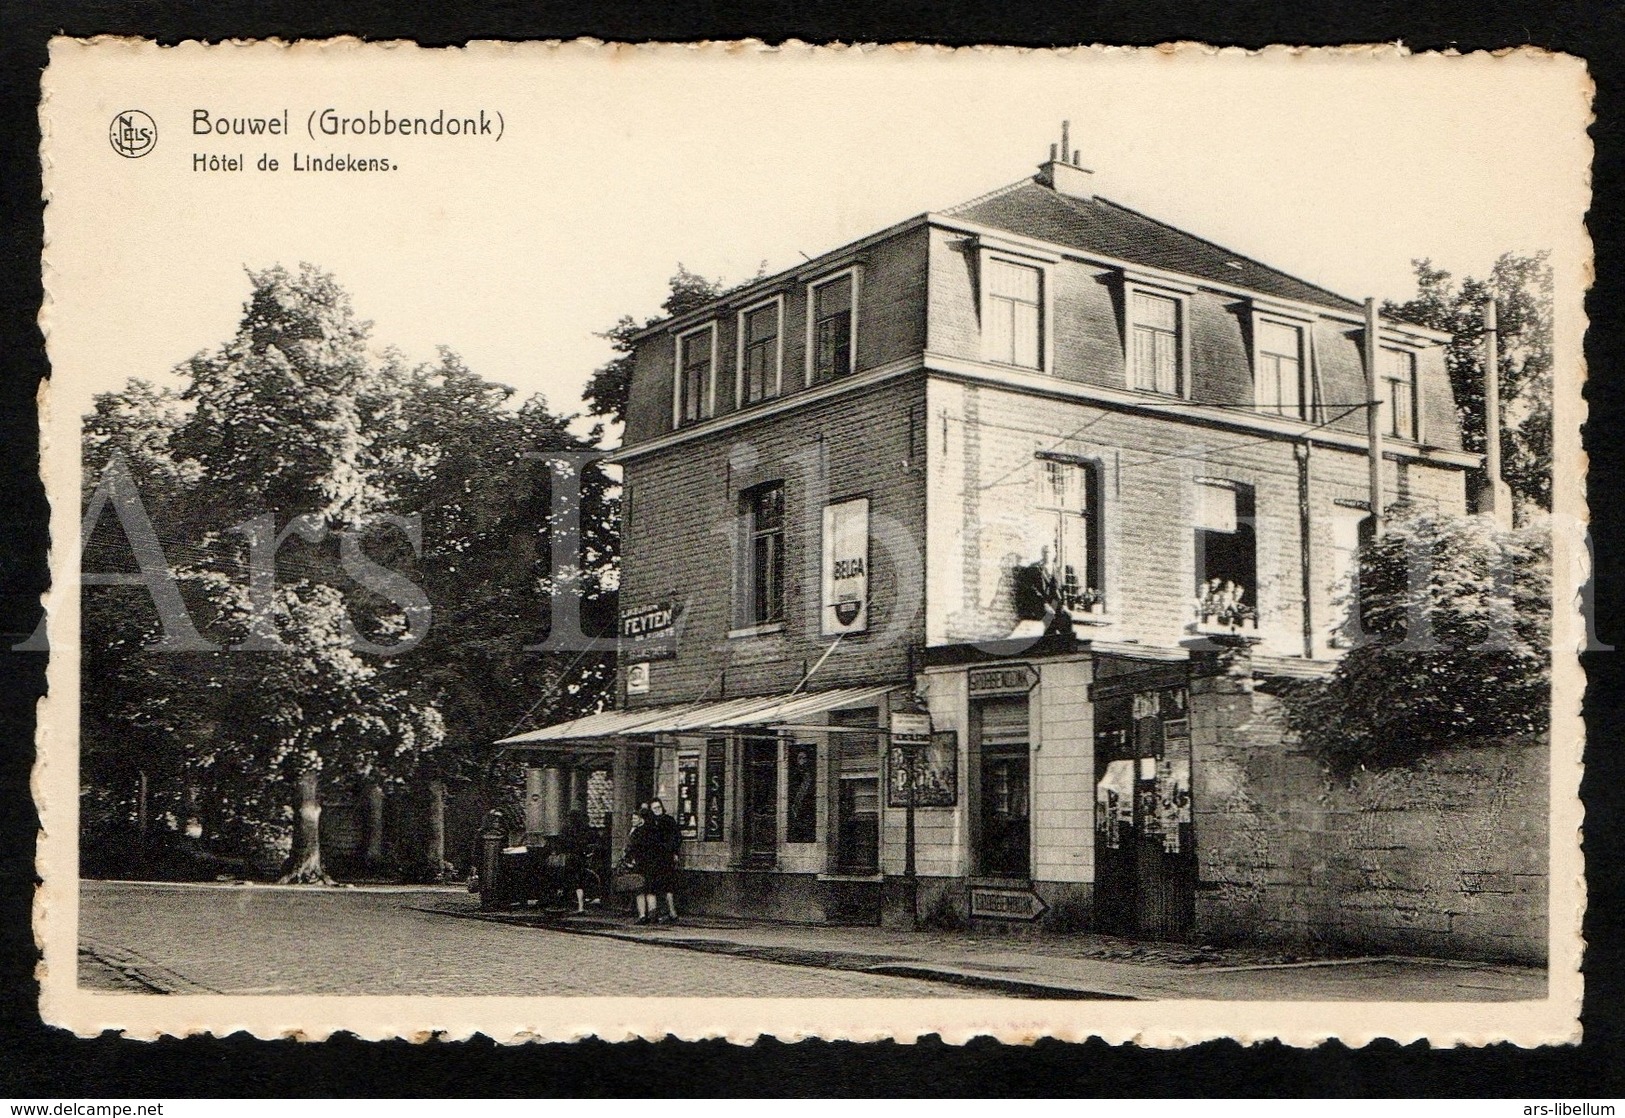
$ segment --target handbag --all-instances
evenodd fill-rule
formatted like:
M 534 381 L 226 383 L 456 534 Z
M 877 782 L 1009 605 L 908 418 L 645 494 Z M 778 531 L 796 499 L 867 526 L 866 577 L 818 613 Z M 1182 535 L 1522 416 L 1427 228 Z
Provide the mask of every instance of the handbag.
M 612 883 L 614 892 L 621 894 L 632 894 L 644 892 L 646 880 L 643 874 L 634 872 L 620 872 L 615 875 Z

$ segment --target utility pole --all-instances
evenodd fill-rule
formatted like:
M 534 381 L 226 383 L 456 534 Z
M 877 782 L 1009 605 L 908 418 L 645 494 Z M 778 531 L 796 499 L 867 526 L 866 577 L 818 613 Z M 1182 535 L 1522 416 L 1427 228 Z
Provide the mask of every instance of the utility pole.
M 1368 404 L 1369 476 L 1369 503 L 1374 537 L 1381 537 L 1384 528 L 1383 461 L 1383 401 L 1379 392 L 1381 385 L 1378 362 L 1381 353 L 1378 336 L 1379 320 L 1375 298 L 1368 297 L 1365 301 L 1364 358 Z

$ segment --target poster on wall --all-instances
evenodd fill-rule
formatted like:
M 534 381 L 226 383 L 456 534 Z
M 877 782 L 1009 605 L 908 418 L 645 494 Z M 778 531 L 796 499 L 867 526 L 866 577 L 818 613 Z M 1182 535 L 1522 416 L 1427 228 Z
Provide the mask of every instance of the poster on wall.
M 957 803 L 958 751 L 957 732 L 953 730 L 939 730 L 931 733 L 928 741 L 912 748 L 897 744 L 895 732 L 893 742 L 889 749 L 888 807 L 905 809 L 909 803 L 909 779 L 907 756 L 911 751 L 916 763 L 914 807 L 951 807 Z
M 706 753 L 704 814 L 704 841 L 722 841 L 724 837 L 725 797 L 725 740 L 714 739 L 707 742 Z
M 827 636 L 866 631 L 868 623 L 869 498 L 855 498 L 825 506 L 823 513 L 822 551 L 822 589 L 821 634 Z
M 1096 830 L 1102 845 L 1108 849 L 1120 849 L 1133 826 L 1133 800 L 1136 762 L 1131 758 L 1111 761 L 1096 787 Z
M 682 836 L 689 838 L 697 838 L 699 833 L 699 806 L 698 802 L 700 778 L 699 773 L 700 761 L 698 753 L 679 754 L 677 761 L 677 817 Z

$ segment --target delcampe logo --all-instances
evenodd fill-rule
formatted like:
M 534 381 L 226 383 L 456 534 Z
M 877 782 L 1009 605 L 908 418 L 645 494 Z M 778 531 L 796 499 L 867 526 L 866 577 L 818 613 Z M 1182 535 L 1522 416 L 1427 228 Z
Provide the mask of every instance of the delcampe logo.
M 119 154 L 127 158 L 139 158 L 150 152 L 156 144 L 157 132 L 156 125 L 152 118 L 143 111 L 133 109 L 117 113 L 111 122 L 109 136 L 112 147 Z

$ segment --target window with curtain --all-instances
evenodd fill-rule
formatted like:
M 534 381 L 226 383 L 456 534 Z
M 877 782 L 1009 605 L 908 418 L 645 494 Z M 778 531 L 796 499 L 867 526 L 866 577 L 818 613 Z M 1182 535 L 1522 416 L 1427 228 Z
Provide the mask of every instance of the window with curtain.
M 1180 303 L 1175 298 L 1134 291 L 1131 302 L 1131 386 L 1135 389 L 1179 396 L 1181 389 L 1180 351 L 1181 347 Z
M 1042 275 L 1040 269 L 990 257 L 987 262 L 987 321 L 985 325 L 989 360 L 1034 369 L 1042 366 Z
M 1303 332 L 1300 327 L 1269 321 L 1260 321 L 1257 326 L 1255 344 L 1257 350 L 1256 365 L 1255 401 L 1258 411 L 1296 418 L 1304 417 L 1306 397 L 1303 374 Z

